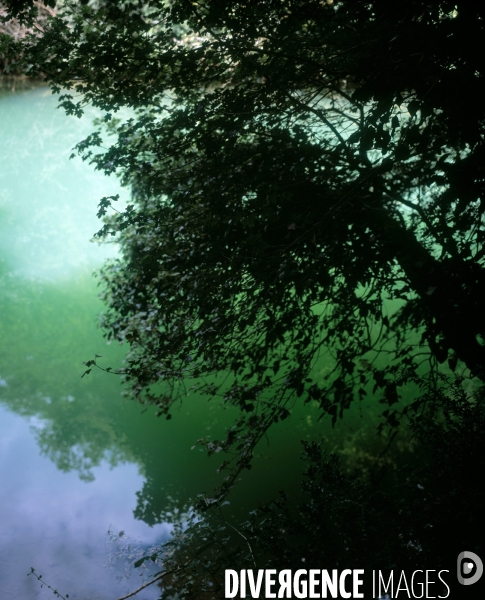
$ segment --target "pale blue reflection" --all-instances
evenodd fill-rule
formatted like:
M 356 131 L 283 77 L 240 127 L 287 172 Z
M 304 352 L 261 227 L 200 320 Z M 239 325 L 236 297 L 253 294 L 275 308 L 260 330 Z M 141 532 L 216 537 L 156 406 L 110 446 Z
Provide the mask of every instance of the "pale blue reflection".
M 152 527 L 133 519 L 133 508 L 136 492 L 144 483 L 136 465 L 126 464 L 110 469 L 106 463 L 93 469 L 95 480 L 89 483 L 82 482 L 76 473 L 62 473 L 46 458 L 40 456 L 36 444 L 29 431 L 30 424 L 21 417 L 2 411 L 0 423 L 0 513 L 1 517 L 0 540 L 0 578 L 3 598 L 26 600 L 53 598 L 52 594 L 31 577 L 26 576 L 32 565 L 49 582 L 72 599 L 93 600 L 118 597 L 140 585 L 140 578 L 132 569 L 130 578 L 125 579 L 125 569 L 133 564 L 132 560 L 113 561 L 119 547 L 110 540 L 107 531 L 123 531 L 140 553 L 150 545 L 167 540 L 171 529 L 166 523 Z M 157 587 L 147 590 L 142 598 L 157 598 Z M 114 562 L 115 567 L 109 567 L 108 562 Z

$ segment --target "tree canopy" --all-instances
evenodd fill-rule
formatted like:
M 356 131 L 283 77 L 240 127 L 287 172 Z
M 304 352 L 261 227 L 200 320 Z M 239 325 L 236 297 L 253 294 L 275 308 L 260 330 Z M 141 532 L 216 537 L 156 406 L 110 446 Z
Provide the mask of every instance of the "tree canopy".
M 356 400 L 380 393 L 384 400 L 384 418 L 393 426 L 404 409 L 398 403 L 401 387 L 412 378 L 423 360 L 455 369 L 459 360 L 483 381 L 485 360 L 484 271 L 484 149 L 483 60 L 484 9 L 478 3 L 416 0 L 404 3 L 375 1 L 258 0 L 236 3 L 213 0 L 85 1 L 66 0 L 42 27 L 42 34 L 9 46 L 7 51 L 21 57 L 26 69 L 50 82 L 68 113 L 79 114 L 87 102 L 105 111 L 100 129 L 78 144 L 77 153 L 108 174 L 115 174 L 132 189 L 133 203 L 118 213 L 114 197 L 101 199 L 98 215 L 107 219 L 98 235 L 119 240 L 123 256 L 101 272 L 108 309 L 103 322 L 107 336 L 132 345 L 123 373 L 135 397 L 158 405 L 168 419 L 172 403 L 190 386 L 240 408 L 241 415 L 222 442 L 210 441 L 208 451 L 236 450 L 236 471 L 249 465 L 254 446 L 272 423 L 287 417 L 295 398 L 315 402 L 335 420 Z M 124 106 L 132 111 L 127 119 L 116 115 Z M 25 2 L 29 19 L 33 8 Z
M 98 130 L 77 145 L 76 152 L 104 173 L 118 176 L 132 191 L 132 204 L 117 210 L 117 196 L 100 199 L 101 238 L 118 240 L 122 255 L 100 272 L 107 309 L 102 321 L 107 337 L 131 344 L 123 374 L 134 398 L 156 405 L 167 419 L 176 400 L 191 389 L 241 409 L 222 441 L 205 442 L 209 452 L 227 451 L 229 476 L 210 506 L 220 502 L 242 468 L 250 467 L 254 448 L 273 423 L 286 418 L 297 400 L 314 403 L 335 422 L 353 404 L 367 398 L 382 405 L 383 421 L 393 427 L 406 412 L 419 440 L 432 446 L 428 467 L 408 474 L 394 496 L 367 482 L 350 481 L 314 444 L 303 447 L 309 464 L 306 502 L 295 517 L 285 500 L 255 514 L 237 539 L 239 550 L 226 553 L 227 527 L 202 520 L 171 542 L 173 553 L 161 561 L 181 597 L 201 597 L 201 571 L 215 577 L 204 589 L 209 597 L 218 596 L 217 570 L 237 556 L 251 568 L 254 555 L 248 540 L 255 539 L 266 563 L 300 565 L 302 549 L 321 547 L 320 560 L 347 566 L 347 560 L 382 560 L 382 566 L 421 566 L 428 557 L 435 560 L 466 546 L 482 552 L 483 491 L 475 482 L 483 460 L 483 390 L 468 395 L 459 379 L 447 384 L 445 374 L 468 372 L 481 383 L 485 377 L 484 179 L 485 168 L 483 83 L 485 8 L 469 0 L 412 0 L 396 3 L 380 0 L 224 0 L 62 1 L 38 22 L 36 2 L 7 2 L 11 15 L 36 32 L 21 41 L 1 36 L 3 61 L 49 82 L 67 113 L 79 116 L 88 102 L 102 109 Z M 412 411 L 424 399 L 441 408 L 442 421 L 416 418 Z M 407 382 L 417 382 L 427 391 L 408 406 L 399 401 Z M 188 570 L 189 540 L 197 542 Z M 183 569 L 170 570 L 173 555 Z M 87 362 L 87 372 L 97 365 L 97 357 Z M 163 597 L 173 597 L 168 583 Z

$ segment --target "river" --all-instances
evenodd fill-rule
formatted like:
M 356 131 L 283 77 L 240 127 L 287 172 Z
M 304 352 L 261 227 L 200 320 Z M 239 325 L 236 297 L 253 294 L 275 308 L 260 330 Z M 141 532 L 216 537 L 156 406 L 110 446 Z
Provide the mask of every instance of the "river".
M 117 598 L 140 584 L 140 574 L 132 569 L 133 561 L 153 545 L 169 538 L 171 528 L 166 516 L 174 501 L 185 501 L 202 491 L 210 491 L 217 482 L 217 457 L 209 459 L 201 449 L 192 449 L 195 441 L 204 435 L 217 436 L 234 415 L 196 397 L 189 397 L 173 411 L 173 421 L 158 420 L 153 412 L 123 398 L 119 377 L 95 371 L 82 379 L 84 361 L 101 354 L 105 366 L 120 367 L 124 348 L 106 344 L 96 324 L 102 307 L 93 270 L 118 251 L 113 245 L 101 246 L 89 241 L 100 226 L 95 213 L 100 197 L 119 193 L 126 202 L 128 194 L 116 180 L 96 172 L 79 159 L 69 160 L 73 146 L 92 130 L 93 110 L 82 119 L 65 116 L 47 87 L 34 87 L 14 92 L 0 90 L 0 306 L 0 482 L 0 575 L 2 597 L 19 600 L 53 598 L 52 592 L 27 574 L 32 566 L 47 582 L 72 600 Z M 289 429 L 294 440 L 311 435 L 315 415 L 306 407 L 291 424 L 280 424 L 278 434 L 265 441 L 271 451 L 263 451 L 256 468 L 244 475 L 245 492 L 239 496 L 239 507 L 269 500 L 301 470 L 298 452 L 288 443 Z M 149 588 L 138 599 L 157 598 L 157 590 Z

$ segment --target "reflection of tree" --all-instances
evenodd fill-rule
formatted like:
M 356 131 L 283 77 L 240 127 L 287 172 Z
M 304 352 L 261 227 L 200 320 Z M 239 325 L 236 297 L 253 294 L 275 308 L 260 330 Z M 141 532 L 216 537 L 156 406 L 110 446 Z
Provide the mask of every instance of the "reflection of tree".
M 106 460 L 113 466 L 125 462 L 136 462 L 149 483 L 138 495 L 137 518 L 151 515 L 160 515 L 167 510 L 167 490 L 186 498 L 210 486 L 210 478 L 218 465 L 213 461 L 208 464 L 204 453 L 190 451 L 199 432 L 197 428 L 202 422 L 208 428 L 214 420 L 212 410 L 204 415 L 192 412 L 184 420 L 183 431 L 167 421 L 154 418 L 153 411 L 143 413 L 141 406 L 122 398 L 119 378 L 95 372 L 81 380 L 83 369 L 81 362 L 95 351 L 103 354 L 104 364 L 120 362 L 122 351 L 114 347 L 105 347 L 100 334 L 96 332 L 96 316 L 102 306 L 96 299 L 96 287 L 90 278 L 56 285 L 14 281 L 1 274 L 0 308 L 3 317 L 0 323 L 0 335 L 3 342 L 0 351 L 0 375 L 7 385 L 0 388 L 0 401 L 13 412 L 32 419 L 32 427 L 42 453 L 49 457 L 61 471 L 77 471 L 83 480 L 93 479 L 93 468 Z
M 81 367 L 80 358 L 93 343 L 96 332 L 94 319 L 99 306 L 92 285 L 82 280 L 66 285 L 8 282 L 4 278 L 0 307 L 5 318 L 0 326 L 4 342 L 1 356 L 1 373 L 8 385 L 2 391 L 2 400 L 11 410 L 25 416 L 36 417 L 33 427 L 43 453 L 50 457 L 61 470 L 79 470 L 83 478 L 91 478 L 90 469 L 106 458 L 113 464 L 133 458 L 129 449 L 117 433 L 110 416 L 119 395 L 118 382 L 85 382 L 80 379 Z
M 139 519 L 152 526 L 161 521 L 162 512 L 168 508 L 162 498 L 162 491 L 157 480 L 150 476 L 147 476 L 142 489 L 136 493 L 137 497 L 137 505 L 134 514 L 135 518 Z
M 104 460 L 108 460 L 113 467 L 120 463 L 135 460 L 128 446 L 116 431 L 115 424 L 111 420 L 105 410 L 94 412 L 90 410 L 87 412 L 83 402 L 77 401 L 67 402 L 64 398 L 56 401 L 52 411 L 52 416 L 39 427 L 35 428 L 36 438 L 43 454 L 50 458 L 60 470 L 67 471 L 76 470 L 84 481 L 94 480 L 92 469 L 100 464 Z
M 55 285 L 15 282 L 3 276 L 0 298 L 0 307 L 3 317 L 0 323 L 0 333 L 3 343 L 0 353 L 0 375 L 8 385 L 0 389 L 1 400 L 11 410 L 26 417 L 33 417 L 32 427 L 41 451 L 62 471 L 77 471 L 82 479 L 93 479 L 93 468 L 105 461 L 114 466 L 123 462 L 136 462 L 146 481 L 137 495 L 135 517 L 151 525 L 168 519 L 173 504 L 170 498 L 186 499 L 217 485 L 217 456 L 208 460 L 201 448 L 190 449 L 203 432 L 207 435 L 218 435 L 223 429 L 223 421 L 228 419 L 216 404 L 203 402 L 196 395 L 186 398 L 183 404 L 174 410 L 172 422 L 155 418 L 151 409 L 144 413 L 140 405 L 122 399 L 120 381 L 116 375 L 108 376 L 95 370 L 88 377 L 80 378 L 84 368 L 81 362 L 96 352 L 103 355 L 100 361 L 105 367 L 119 364 L 122 352 L 113 346 L 106 347 L 95 327 L 96 316 L 101 307 L 96 298 L 96 288 L 90 279 Z M 311 409 L 306 407 L 303 415 L 296 415 L 279 429 L 258 452 L 264 453 L 251 472 L 246 472 L 247 493 L 240 496 L 238 502 L 266 500 L 275 492 L 285 486 L 289 473 L 300 473 L 300 461 L 288 441 L 307 437 L 313 431 Z M 355 429 L 360 422 L 349 422 Z

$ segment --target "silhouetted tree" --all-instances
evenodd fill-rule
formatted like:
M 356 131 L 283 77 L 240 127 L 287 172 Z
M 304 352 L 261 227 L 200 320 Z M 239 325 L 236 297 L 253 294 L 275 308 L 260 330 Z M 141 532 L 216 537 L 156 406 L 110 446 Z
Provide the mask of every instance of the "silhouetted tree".
M 19 46 L 30 72 L 43 75 L 61 95 L 61 103 L 69 113 L 80 114 L 88 101 L 105 111 L 104 120 L 114 137 L 108 145 L 99 130 L 78 145 L 77 151 L 100 170 L 118 175 L 133 191 L 133 203 L 120 213 L 110 212 L 116 198 L 101 199 L 99 215 L 111 214 L 100 234 L 120 240 L 123 256 L 103 269 L 104 297 L 110 308 L 103 321 L 108 336 L 132 344 L 124 374 L 136 398 L 157 404 L 168 419 L 173 401 L 190 381 L 201 391 L 241 408 L 241 416 L 222 441 L 208 444 L 209 452 L 235 449 L 237 470 L 249 465 L 253 447 L 272 423 L 286 417 L 294 397 L 315 401 L 335 419 L 356 399 L 383 389 L 387 423 L 395 424 L 402 410 L 397 408 L 399 391 L 427 352 L 432 365 L 447 362 L 453 371 L 458 359 L 483 380 L 485 360 L 483 187 L 484 183 L 483 8 L 478 3 L 416 0 L 398 4 L 384 1 L 250 0 L 244 3 L 204 0 L 79 2 L 67 0 L 38 36 Z M 113 116 L 122 106 L 132 109 L 132 116 L 122 121 Z M 332 353 L 322 376 L 322 352 Z

